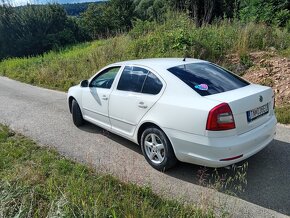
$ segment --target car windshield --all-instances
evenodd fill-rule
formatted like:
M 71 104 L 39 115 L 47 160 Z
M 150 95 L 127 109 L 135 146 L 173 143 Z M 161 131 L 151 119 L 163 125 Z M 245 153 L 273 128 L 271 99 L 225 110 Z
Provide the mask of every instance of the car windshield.
M 218 66 L 208 62 L 203 62 L 201 63 L 196 63 L 186 64 L 174 67 L 168 69 L 168 71 L 175 75 L 190 87 L 202 96 L 205 96 L 224 92 L 240 88 L 249 85 L 249 83 L 232 73 Z

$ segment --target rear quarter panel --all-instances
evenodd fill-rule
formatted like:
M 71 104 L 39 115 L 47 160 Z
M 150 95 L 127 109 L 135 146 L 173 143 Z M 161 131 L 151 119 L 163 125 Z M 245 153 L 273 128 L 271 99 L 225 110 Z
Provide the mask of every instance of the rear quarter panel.
M 167 80 L 167 86 L 162 96 L 151 109 L 147 113 L 143 118 L 140 125 L 145 122 L 151 122 L 155 123 L 163 129 L 167 128 L 194 134 L 199 135 L 204 135 L 205 131 L 208 113 L 210 109 L 217 105 L 218 102 L 216 101 L 209 100 L 199 95 L 191 89 L 181 81 L 177 78 L 171 82 Z

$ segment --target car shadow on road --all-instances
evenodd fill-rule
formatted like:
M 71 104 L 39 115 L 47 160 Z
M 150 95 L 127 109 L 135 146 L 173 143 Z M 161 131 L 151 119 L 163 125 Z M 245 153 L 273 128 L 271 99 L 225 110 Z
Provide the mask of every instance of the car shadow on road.
M 242 199 L 266 208 L 271 209 L 284 214 L 290 215 L 290 161 L 289 157 L 290 151 L 290 143 L 277 140 L 273 140 L 273 142 L 263 150 L 246 160 L 239 163 L 233 168 L 226 169 L 226 168 L 213 169 L 184 163 L 180 163 L 178 167 L 171 170 L 167 174 L 177 178 L 199 185 L 215 188 L 222 192 L 229 193 Z M 228 188 L 224 188 L 225 184 Z
M 140 146 L 126 139 L 108 131 L 102 128 L 92 124 L 86 122 L 84 126 L 78 127 L 80 130 L 85 131 L 91 133 L 100 134 L 120 144 L 125 147 L 138 153 L 142 155 L 142 150 L 141 152 Z
M 222 192 L 229 193 L 242 199 L 266 208 L 271 209 L 284 214 L 290 215 L 290 168 L 289 164 L 290 144 L 279 140 L 274 140 L 271 144 L 257 154 L 244 161 L 235 165 L 235 167 L 214 169 L 186 163 L 180 163 L 174 168 L 164 173 L 181 180 L 206 187 L 214 188 Z M 91 124 L 87 124 L 79 129 L 92 133 L 101 134 L 129 149 L 133 150 L 139 154 L 142 154 L 140 147 L 130 141 Z

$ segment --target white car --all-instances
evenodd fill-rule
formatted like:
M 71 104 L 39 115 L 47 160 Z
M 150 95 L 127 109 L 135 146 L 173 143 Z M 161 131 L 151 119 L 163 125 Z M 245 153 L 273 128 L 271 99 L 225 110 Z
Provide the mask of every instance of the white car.
M 102 69 L 88 80 L 84 80 L 78 85 L 70 88 L 68 92 L 68 104 L 75 126 L 81 126 L 85 120 L 141 145 L 142 151 L 146 159 L 155 169 L 164 170 L 171 168 L 176 164 L 177 160 L 209 167 L 221 167 L 233 164 L 249 157 L 260 151 L 272 141 L 276 132 L 276 125 L 277 121 L 274 112 L 274 94 L 270 87 L 252 84 L 219 66 L 203 60 L 175 58 L 166 58 L 162 59 L 147 59 L 126 61 L 112 64 Z

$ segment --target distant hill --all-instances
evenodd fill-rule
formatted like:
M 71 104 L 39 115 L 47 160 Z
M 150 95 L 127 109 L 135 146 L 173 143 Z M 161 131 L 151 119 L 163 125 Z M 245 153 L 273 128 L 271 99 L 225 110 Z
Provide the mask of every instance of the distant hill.
M 86 11 L 86 10 L 90 4 L 103 4 L 107 2 L 108 1 L 97 1 L 93 2 L 89 2 L 79 3 L 61 4 L 62 5 L 69 16 L 79 16 L 82 12 Z M 22 5 L 24 6 L 17 6 L 15 7 L 16 9 L 26 7 L 26 5 Z M 37 4 L 37 5 L 41 6 L 43 4 Z
M 60 4 L 72 4 L 79 3 L 94 2 L 100 2 L 105 0 L 42 0 L 39 2 L 43 3 L 54 2 L 58 2 Z

